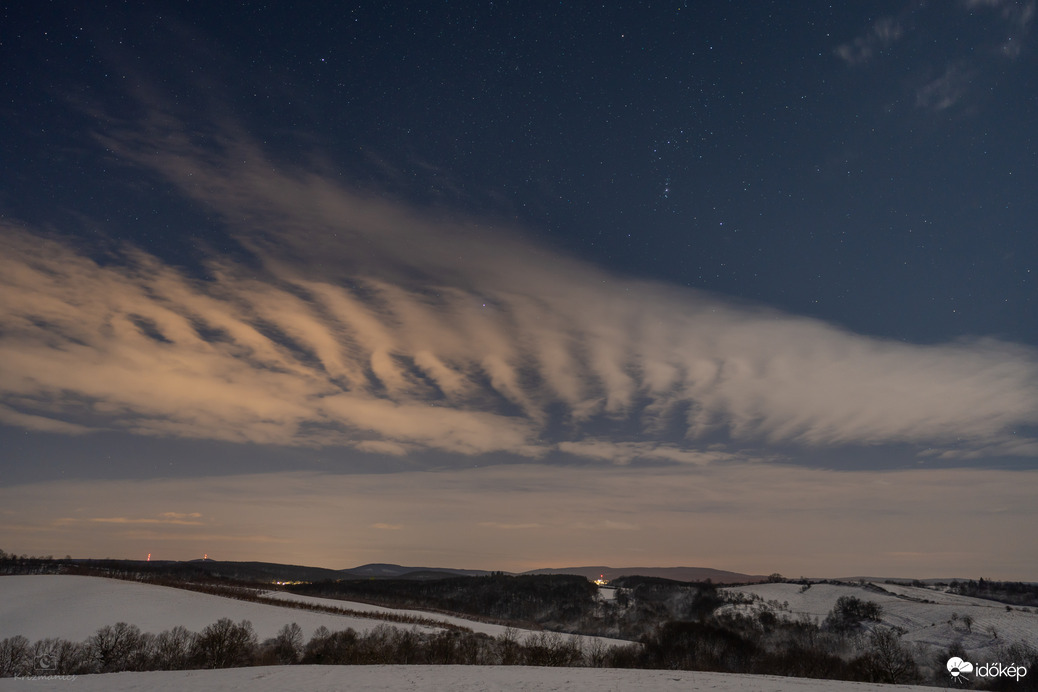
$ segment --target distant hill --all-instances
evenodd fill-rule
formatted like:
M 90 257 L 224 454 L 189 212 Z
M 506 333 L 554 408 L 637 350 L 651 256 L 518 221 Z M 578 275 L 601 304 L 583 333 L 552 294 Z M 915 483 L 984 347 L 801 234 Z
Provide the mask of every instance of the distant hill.
M 656 577 L 680 581 L 690 582 L 710 580 L 714 583 L 722 584 L 753 583 L 763 582 L 768 578 L 763 575 L 751 575 L 709 568 L 695 567 L 632 567 L 616 568 L 605 566 L 582 566 L 584 567 L 550 568 L 529 571 L 523 574 L 570 574 L 583 576 L 590 579 L 597 579 L 600 575 L 609 580 L 625 576 L 636 576 Z
M 490 571 L 447 568 L 409 567 L 394 564 L 378 563 L 372 563 L 353 568 L 338 570 L 339 578 L 379 578 L 412 579 L 420 580 L 452 577 L 459 576 L 483 576 L 491 573 Z
M 338 571 L 324 568 L 261 562 L 246 562 L 206 560 L 197 559 L 183 562 L 165 562 L 165 568 L 159 568 L 162 572 L 175 576 L 189 576 L 193 573 L 202 573 L 215 577 L 252 582 L 295 581 L 313 581 L 332 580 L 340 578 Z M 138 568 L 152 566 L 158 567 L 158 563 L 137 563 Z
M 32 558 L 23 560 L 9 560 L 5 573 L 23 573 L 31 567 L 38 573 L 67 573 L 69 568 L 87 570 L 80 573 L 133 572 L 190 580 L 205 576 L 247 582 L 313 582 L 361 579 L 401 579 L 423 581 L 463 576 L 474 577 L 490 575 L 493 571 L 437 567 L 405 566 L 388 563 L 372 563 L 345 569 L 337 569 L 252 561 L 246 562 L 199 559 L 184 561 L 155 560 L 151 561 L 111 559 L 57 559 Z M 751 575 L 703 567 L 634 567 L 583 566 L 560 568 L 545 568 L 523 572 L 529 575 L 556 574 L 578 575 L 593 580 L 602 575 L 611 580 L 623 576 L 655 577 L 685 582 L 710 580 L 719 584 L 758 583 L 767 579 L 764 575 Z
M 268 582 L 275 581 L 332 581 L 342 579 L 373 579 L 386 578 L 424 580 L 445 578 L 459 576 L 479 576 L 491 573 L 487 571 L 444 568 L 412 567 L 393 564 L 376 563 L 363 565 L 358 567 L 338 570 L 305 566 L 255 562 L 230 562 L 207 560 L 194 560 L 181 565 L 189 565 L 194 569 L 214 576 L 244 580 Z

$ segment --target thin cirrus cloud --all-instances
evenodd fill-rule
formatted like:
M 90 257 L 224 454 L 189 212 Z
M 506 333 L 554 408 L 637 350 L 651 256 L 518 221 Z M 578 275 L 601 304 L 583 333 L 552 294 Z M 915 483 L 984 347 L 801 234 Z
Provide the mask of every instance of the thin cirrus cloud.
M 196 512 L 188 513 L 165 512 L 156 516 L 138 517 L 115 516 L 111 517 L 64 517 L 53 520 L 52 525 L 56 527 L 81 524 L 151 525 L 176 526 L 202 526 L 206 524 L 202 520 L 202 514 Z
M 835 54 L 851 66 L 856 66 L 867 62 L 879 51 L 894 43 L 904 35 L 904 28 L 898 19 L 891 17 L 884 17 L 879 19 L 862 35 L 847 43 L 839 45 L 835 50 Z
M 983 92 L 990 91 L 998 80 L 996 75 L 1005 59 L 1014 60 L 1023 55 L 1028 46 L 1038 3 L 1034 0 L 962 0 L 954 6 L 937 5 L 929 7 L 920 3 L 909 3 L 898 15 L 879 18 L 866 30 L 852 40 L 836 46 L 832 53 L 851 68 L 863 69 L 886 51 L 892 54 L 898 44 L 912 44 L 920 40 L 931 41 L 921 29 L 935 23 L 925 13 L 940 13 L 942 23 L 949 18 L 960 23 L 976 24 L 981 30 L 963 28 L 959 34 L 973 37 L 962 42 L 958 56 L 950 57 L 943 66 L 918 62 L 912 57 L 915 52 L 910 47 L 901 50 L 896 57 L 899 71 L 909 75 L 907 81 L 910 91 L 908 102 L 914 102 L 915 107 L 939 113 L 972 100 Z M 998 56 L 993 63 L 989 56 Z
M 960 65 L 950 65 L 941 76 L 925 83 L 916 90 L 916 106 L 937 111 L 943 111 L 955 105 L 968 95 L 972 82 L 977 77 L 978 72 Z
M 816 447 L 894 443 L 918 445 L 940 456 L 1035 455 L 1038 444 L 1016 430 L 1038 423 L 1038 359 L 1033 349 L 989 338 L 934 345 L 914 345 L 856 335 L 834 326 L 651 281 L 616 276 L 525 239 L 517 232 L 361 192 L 308 169 L 279 167 L 245 137 L 224 133 L 220 153 L 199 150 L 168 121 L 106 142 L 128 160 L 163 174 L 188 197 L 220 213 L 251 258 L 211 255 L 203 281 L 137 249 L 127 248 L 118 261 L 97 262 L 70 242 L 9 223 L 0 226 L 5 251 L 0 260 L 0 423 L 71 435 L 113 428 L 138 434 L 302 446 L 342 446 L 381 454 L 406 455 L 423 449 L 467 455 L 505 452 L 533 459 L 556 453 L 621 463 L 639 459 L 698 465 L 738 458 L 739 450 L 783 443 Z

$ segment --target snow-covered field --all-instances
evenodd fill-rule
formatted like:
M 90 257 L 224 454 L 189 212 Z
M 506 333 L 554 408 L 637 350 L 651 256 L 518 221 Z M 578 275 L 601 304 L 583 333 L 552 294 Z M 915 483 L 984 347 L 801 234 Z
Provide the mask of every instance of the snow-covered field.
M 105 578 L 62 575 L 10 575 L 0 577 L 0 639 L 20 634 L 31 640 L 54 637 L 81 642 L 102 626 L 123 622 L 138 626 L 142 632 L 160 633 L 179 624 L 196 633 L 225 616 L 237 622 L 248 618 L 260 640 L 274 636 L 283 625 L 295 622 L 300 625 L 307 640 L 320 625 L 333 631 L 351 628 L 359 632 L 372 629 L 383 620 L 344 616 L 242 601 L 174 588 Z
M 319 627 L 324 626 L 333 631 L 351 628 L 361 633 L 382 624 L 410 629 L 415 625 L 370 618 L 317 612 L 304 609 L 243 601 L 174 588 L 106 578 L 63 575 L 0 575 L 0 639 L 21 634 L 32 641 L 52 637 L 81 642 L 103 626 L 122 622 L 137 625 L 142 632 L 159 633 L 181 624 L 195 633 L 225 616 L 235 621 L 250 620 L 259 640 L 273 637 L 282 626 L 294 622 L 301 626 L 305 640 Z M 414 610 L 391 609 L 362 603 L 302 596 L 274 591 L 259 593 L 265 597 L 348 609 L 353 611 L 417 617 L 461 626 L 493 636 L 504 634 L 506 627 L 461 618 Z M 630 643 L 606 638 L 574 637 L 586 645 L 596 638 L 607 646 Z M 417 626 L 420 631 L 436 631 L 435 627 Z M 520 638 L 533 633 L 517 629 Z
M 714 692 L 864 692 L 875 690 L 933 692 L 933 687 L 887 685 L 794 678 L 680 671 L 573 668 L 545 668 L 510 666 L 276 666 L 222 670 L 127 673 L 80 676 L 73 681 L 0 679 L 0 691 L 97 692 L 228 692 L 242 690 L 253 692 L 354 692 L 441 691 L 462 692 L 583 692 L 587 690 L 606 692 L 687 692 L 691 690 L 710 690 Z
M 1030 608 L 1024 610 L 987 600 L 956 595 L 925 588 L 876 583 L 870 588 L 848 584 L 814 584 L 804 592 L 799 584 L 769 583 L 740 587 L 731 587 L 725 590 L 758 595 L 765 601 L 781 604 L 776 614 L 795 617 L 804 614 L 822 621 L 831 610 L 840 596 L 852 596 L 879 604 L 882 608 L 882 623 L 907 629 L 904 642 L 917 642 L 943 648 L 958 640 L 970 654 L 980 657 L 990 654 L 1002 644 L 1020 641 L 1038 644 L 1038 612 Z M 969 626 L 962 620 L 969 615 L 973 620 Z
M 0 679 L 0 690 L 62 690 L 105 691 L 156 690 L 160 692 L 188 689 L 209 692 L 246 689 L 261 692 L 288 689 L 317 692 L 339 690 L 515 690 L 565 691 L 576 690 L 695 690 L 782 692 L 848 692 L 868 690 L 924 690 L 933 688 L 683 671 L 622 670 L 612 669 L 457 666 L 276 666 L 228 670 L 131 673 L 78 676 L 73 683 L 66 679 Z M 286 623 L 297 622 L 308 639 L 317 627 L 365 631 L 381 624 L 410 628 L 414 625 L 242 601 L 166 587 L 103 578 L 49 575 L 0 576 L 0 639 L 20 634 L 31 640 L 55 637 L 81 642 L 103 625 L 125 622 L 137 625 L 142 631 L 156 633 L 181 625 L 198 632 L 222 617 L 250 620 L 260 640 L 273 636 Z M 907 629 L 904 640 L 944 647 L 958 639 L 978 660 L 1004 642 L 1038 642 L 1038 613 L 987 601 L 908 586 L 815 584 L 805 591 L 799 584 L 762 584 L 730 589 L 759 596 L 781 615 L 794 618 L 802 614 L 822 621 L 842 595 L 878 602 L 883 610 L 883 622 Z M 361 612 L 410 615 L 458 624 L 494 636 L 504 633 L 504 627 L 420 611 L 399 610 L 351 602 L 265 591 L 266 597 L 339 607 Z M 965 616 L 972 617 L 971 630 L 963 621 Z

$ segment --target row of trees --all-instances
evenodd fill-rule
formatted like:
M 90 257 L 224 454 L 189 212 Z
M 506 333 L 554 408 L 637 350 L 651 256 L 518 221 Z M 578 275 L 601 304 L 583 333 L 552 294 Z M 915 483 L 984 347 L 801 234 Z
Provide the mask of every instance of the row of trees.
M 1008 604 L 1028 607 L 1038 607 L 1038 584 L 1034 583 L 996 581 L 982 578 L 978 580 L 952 581 L 946 588 L 951 593 L 997 601 Z
M 381 625 L 360 634 L 352 629 L 333 632 L 321 626 L 305 644 L 302 630 L 296 622 L 283 627 L 275 637 L 259 642 L 250 622 L 223 618 L 195 634 L 180 625 L 157 635 L 141 632 L 137 626 L 124 623 L 104 626 L 86 640 L 78 643 L 60 639 L 43 639 L 32 643 L 21 635 L 0 640 L 0 677 L 47 675 L 70 675 L 132 671 L 223 668 L 259 665 L 320 664 L 454 664 L 564 666 L 606 666 L 635 659 L 631 652 L 620 655 L 617 648 L 607 648 L 597 641 L 585 648 L 579 639 L 547 631 L 522 637 L 511 628 L 498 637 L 468 631 L 446 630 L 432 632 Z
M 224 617 L 196 634 L 179 625 L 157 635 L 141 632 L 137 626 L 121 622 L 104 626 L 83 642 L 71 642 L 61 639 L 48 638 L 31 643 L 23 635 L 0 640 L 0 677 L 27 675 L 68 675 L 130 671 L 233 667 L 253 664 L 261 653 L 270 658 L 285 647 L 285 641 L 302 640 L 299 625 L 286 625 L 277 636 L 260 645 L 249 621 L 234 622 Z
M 773 611 L 762 609 L 751 615 L 730 612 L 721 617 L 704 620 L 666 623 L 647 639 L 641 657 L 643 666 L 653 668 L 673 668 L 889 683 L 923 682 L 924 678 L 910 648 L 902 643 L 900 631 L 884 627 L 860 630 L 823 628 L 805 618 L 793 621 L 775 617 Z
M 294 593 L 312 596 L 371 602 L 390 607 L 413 608 L 464 614 L 494 621 L 520 625 L 573 631 L 583 619 L 598 609 L 597 587 L 584 577 L 572 575 L 510 575 L 494 573 L 478 577 L 457 577 L 429 580 L 393 579 L 363 580 L 339 580 L 293 585 L 287 589 Z
M 497 637 L 459 630 L 428 631 L 380 625 L 366 632 L 317 630 L 306 643 L 298 624 L 285 625 L 274 637 L 260 642 L 247 619 L 237 623 L 225 617 L 197 633 L 178 626 L 154 636 L 126 623 L 105 626 L 81 643 L 48 638 L 31 643 L 21 635 L 0 640 L 0 676 L 65 675 L 127 671 L 221 668 L 260 665 L 319 664 L 466 664 L 686 669 L 890 683 L 947 682 L 944 664 L 950 656 L 970 657 L 961 647 L 939 652 L 925 652 L 902 642 L 900 630 L 863 621 L 855 627 L 830 628 L 806 618 L 794 620 L 776 617 L 770 608 L 762 607 L 750 612 L 726 610 L 696 620 L 670 621 L 656 627 L 637 644 L 609 647 L 548 631 L 521 637 L 514 628 Z M 1005 646 L 997 658 L 1038 671 L 1038 649 L 1023 642 Z M 1034 689 L 1036 680 L 1026 679 L 1012 689 Z M 856 604 L 844 604 L 843 611 L 861 609 Z M 1006 680 L 996 680 L 988 687 L 995 689 Z
M 921 672 L 915 652 L 901 642 L 901 633 L 885 626 L 851 632 L 824 629 L 805 619 L 794 621 L 766 617 L 767 608 L 752 614 L 729 612 L 721 617 L 692 621 L 671 621 L 658 627 L 638 645 L 607 647 L 595 639 L 585 646 L 580 639 L 547 631 L 522 637 L 512 628 L 497 638 L 469 631 L 445 630 L 434 632 L 380 625 L 364 633 L 349 629 L 333 632 L 321 626 L 306 643 L 301 628 L 295 623 L 283 627 L 275 637 L 259 642 L 248 620 L 236 623 L 225 617 L 196 634 L 179 626 L 156 635 L 141 632 L 136 626 L 120 623 L 103 627 L 82 643 L 50 638 L 31 643 L 21 636 L 0 640 L 0 677 L 237 667 L 259 665 L 324 664 L 329 665 L 430 664 L 513 665 L 683 669 L 895 683 L 946 682 L 943 663 L 950 655 L 966 656 L 960 649 L 930 656 L 930 676 Z M 1000 657 L 1038 671 L 1038 649 L 1019 642 L 1005 648 Z M 1033 681 L 1028 680 L 1013 689 L 1033 689 Z

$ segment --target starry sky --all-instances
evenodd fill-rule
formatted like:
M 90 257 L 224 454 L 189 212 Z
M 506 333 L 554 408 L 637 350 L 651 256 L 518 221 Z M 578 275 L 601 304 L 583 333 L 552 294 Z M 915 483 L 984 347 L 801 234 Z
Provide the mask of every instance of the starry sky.
M 0 547 L 10 552 L 95 557 L 261 560 L 343 568 L 371 562 L 511 570 L 591 564 L 706 566 L 752 573 L 1037 579 L 1038 575 L 1038 280 L 1038 25 L 1035 0 L 750 3 L 691 1 L 644 3 L 348 3 L 303 12 L 297 3 L 41 3 L 0 9 Z

